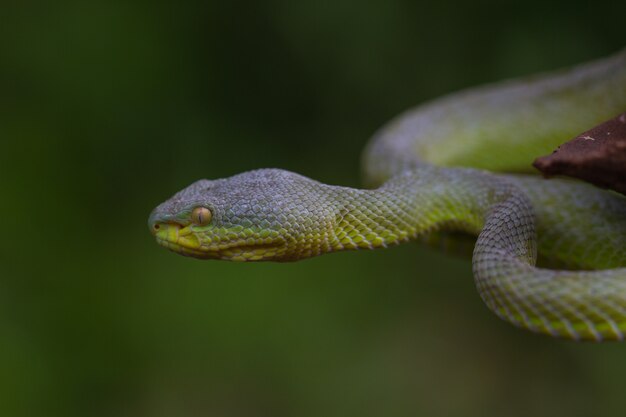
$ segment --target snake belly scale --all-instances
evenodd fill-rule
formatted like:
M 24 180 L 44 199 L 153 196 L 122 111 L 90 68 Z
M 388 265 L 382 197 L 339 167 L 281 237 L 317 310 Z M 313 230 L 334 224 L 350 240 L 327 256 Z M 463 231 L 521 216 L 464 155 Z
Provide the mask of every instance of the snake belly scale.
M 623 340 L 626 326 L 626 197 L 573 180 L 543 178 L 525 174 L 533 159 L 583 131 L 626 110 L 626 50 L 611 57 L 555 73 L 499 83 L 462 92 L 427 103 L 400 115 L 377 133 L 366 148 L 363 159 L 364 178 L 370 189 L 358 189 L 324 184 L 292 172 L 276 169 L 260 169 L 221 179 L 196 181 L 153 210 L 148 224 L 158 243 L 177 253 L 198 258 L 243 261 L 294 261 L 336 251 L 381 248 L 449 232 L 459 232 L 476 237 L 472 263 L 477 290 L 488 307 L 503 320 L 532 331 L 575 340 Z M 564 269 L 549 269 L 536 266 L 538 257 Z

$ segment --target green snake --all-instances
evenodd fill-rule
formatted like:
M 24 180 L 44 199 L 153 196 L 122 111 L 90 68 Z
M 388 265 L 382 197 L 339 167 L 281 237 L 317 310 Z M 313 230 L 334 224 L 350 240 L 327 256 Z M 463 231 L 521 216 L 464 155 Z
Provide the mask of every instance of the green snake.
M 565 70 L 471 89 L 423 104 L 397 117 L 375 135 L 363 154 L 363 170 L 368 189 L 358 189 L 324 184 L 292 172 L 276 169 L 260 169 L 217 180 L 198 180 L 153 210 L 148 225 L 159 244 L 175 252 L 196 258 L 241 261 L 294 261 L 336 251 L 384 248 L 417 239 L 475 239 L 472 263 L 476 286 L 484 302 L 496 315 L 513 324 L 532 331 L 575 340 L 623 340 L 626 327 L 626 197 L 575 180 L 542 178 L 528 173 L 531 162 L 576 135 L 626 110 L 626 50 L 613 56 Z

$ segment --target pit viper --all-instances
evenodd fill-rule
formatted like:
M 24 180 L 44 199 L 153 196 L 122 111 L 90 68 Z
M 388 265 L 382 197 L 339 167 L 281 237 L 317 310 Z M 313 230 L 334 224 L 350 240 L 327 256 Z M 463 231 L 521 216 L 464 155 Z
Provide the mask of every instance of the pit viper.
M 471 260 L 477 290 L 489 309 L 504 320 L 531 331 L 574 340 L 624 340 L 626 324 L 626 197 L 576 180 L 542 178 L 531 174 L 531 162 L 574 136 L 626 110 L 626 49 L 614 55 L 567 69 L 473 88 L 422 104 L 396 117 L 373 136 L 362 156 L 366 189 L 359 189 L 324 184 L 295 173 L 277 169 L 258 169 L 222 179 L 196 181 L 154 209 L 149 218 L 149 228 L 159 244 L 179 254 L 198 258 L 243 261 L 295 261 L 327 253 L 347 250 L 383 248 L 418 239 L 433 241 L 476 239 Z

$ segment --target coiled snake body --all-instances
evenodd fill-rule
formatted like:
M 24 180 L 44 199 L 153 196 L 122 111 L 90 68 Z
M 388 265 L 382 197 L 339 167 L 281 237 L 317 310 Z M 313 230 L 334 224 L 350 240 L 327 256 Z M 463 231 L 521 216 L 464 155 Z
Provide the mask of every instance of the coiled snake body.
M 549 152 L 563 142 L 626 109 L 626 50 L 614 56 L 557 73 L 501 83 L 462 92 L 422 105 L 396 118 L 373 138 L 363 155 L 365 181 L 375 189 L 357 189 L 323 184 L 294 173 L 276 169 L 250 171 L 229 178 L 197 181 L 157 207 L 150 216 L 149 225 L 159 244 L 186 256 L 243 261 L 294 261 L 334 251 L 387 247 L 414 239 L 462 233 L 478 237 L 473 252 L 473 271 L 478 291 L 489 308 L 501 318 L 532 331 L 579 340 L 624 339 L 626 327 L 626 199 L 621 195 L 572 180 L 542 178 L 523 174 L 535 157 Z M 563 269 L 549 269 L 535 266 L 538 258 Z M 507 170 L 518 174 L 496 174 Z

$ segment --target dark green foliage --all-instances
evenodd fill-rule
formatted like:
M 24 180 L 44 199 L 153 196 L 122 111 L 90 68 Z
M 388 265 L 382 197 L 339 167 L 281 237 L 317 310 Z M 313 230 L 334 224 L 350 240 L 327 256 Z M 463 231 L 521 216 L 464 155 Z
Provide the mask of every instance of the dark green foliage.
M 588 3 L 530 1 L 514 5 L 491 2 L 342 1 L 337 4 L 316 1 L 198 2 L 172 3 L 64 0 L 37 4 L 27 1 L 3 5 L 0 29 L 0 202 L 3 234 L 0 245 L 0 415 L 7 416 L 365 416 L 583 416 L 620 415 L 626 406 L 623 390 L 626 345 L 580 345 L 527 334 L 493 318 L 475 292 L 469 263 L 409 245 L 382 252 L 340 254 L 289 265 L 246 265 L 196 261 L 171 254 L 156 245 L 146 227 L 147 214 L 158 203 L 198 178 L 218 178 L 258 167 L 281 167 L 330 183 L 358 186 L 359 154 L 368 137 L 388 119 L 415 103 L 470 85 L 585 61 L 617 51 L 624 44 L 624 2 Z

